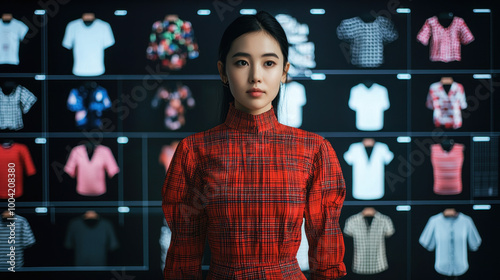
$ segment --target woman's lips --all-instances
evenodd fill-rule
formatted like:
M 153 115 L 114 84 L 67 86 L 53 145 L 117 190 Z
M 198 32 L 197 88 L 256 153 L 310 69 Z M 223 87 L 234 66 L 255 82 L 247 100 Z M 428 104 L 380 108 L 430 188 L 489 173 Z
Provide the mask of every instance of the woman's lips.
M 253 89 L 247 91 L 248 94 L 253 97 L 259 97 L 264 93 L 261 89 L 257 88 L 253 88 Z

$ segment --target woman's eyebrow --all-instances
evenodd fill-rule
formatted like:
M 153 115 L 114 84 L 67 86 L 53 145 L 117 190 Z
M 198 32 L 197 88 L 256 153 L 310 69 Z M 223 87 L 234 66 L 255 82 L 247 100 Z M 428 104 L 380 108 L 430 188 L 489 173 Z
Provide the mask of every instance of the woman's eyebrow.
M 240 56 L 246 57 L 250 57 L 252 56 L 248 53 L 242 52 L 239 52 L 235 53 L 232 57 L 232 58 Z M 275 57 L 279 59 L 279 56 L 275 53 L 266 53 L 261 56 L 263 57 L 270 56 Z

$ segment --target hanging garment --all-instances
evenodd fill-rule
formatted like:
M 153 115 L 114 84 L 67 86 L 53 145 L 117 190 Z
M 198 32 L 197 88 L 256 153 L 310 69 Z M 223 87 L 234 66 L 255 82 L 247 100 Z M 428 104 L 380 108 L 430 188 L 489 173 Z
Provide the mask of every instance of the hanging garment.
M 67 100 L 67 106 L 69 110 L 76 113 L 75 116 L 76 126 L 81 129 L 89 129 L 100 128 L 102 125 L 102 115 L 104 111 L 110 108 L 112 104 L 108 96 L 106 89 L 96 84 L 89 83 L 71 90 Z
M 451 195 L 460 194 L 462 191 L 462 169 L 464 157 L 464 144 L 455 143 L 450 151 L 445 151 L 440 143 L 431 145 L 431 162 L 433 167 L 434 177 L 434 185 L 433 189 L 435 194 L 442 195 Z
M 449 62 L 454 61 L 461 61 L 461 44 L 466 45 L 474 41 L 474 37 L 463 19 L 458 17 L 454 17 L 452 23 L 445 29 L 439 22 L 438 18 L 435 16 L 426 20 L 424 24 L 417 35 L 417 40 L 421 43 L 426 46 L 430 43 L 430 60 L 433 61 Z
M 473 251 L 477 251 L 482 241 L 471 217 L 459 212 L 457 217 L 446 217 L 443 213 L 439 213 L 429 218 L 429 219 L 419 239 L 420 244 L 429 251 L 435 250 L 435 270 L 439 273 L 448 276 L 458 276 L 462 275 L 468 270 L 469 266 L 467 258 L 467 247 Z
M 36 96 L 24 87 L 19 84 L 12 93 L 8 94 L 4 93 L 0 87 L 0 129 L 21 130 L 24 126 L 22 115 L 27 113 L 37 100 Z
M 445 92 L 442 82 L 437 82 L 430 85 L 426 103 L 427 108 L 434 110 L 433 115 L 434 123 L 436 127 L 445 126 L 445 128 L 452 128 L 457 129 L 462 126 L 462 115 L 461 110 L 467 108 L 467 104 L 463 85 L 456 82 L 453 82 L 448 93 Z
M 394 156 L 386 144 L 377 141 L 370 156 L 368 156 L 366 149 L 362 142 L 351 144 L 348 150 L 344 155 L 345 161 L 350 165 L 352 165 L 353 173 L 353 182 L 352 186 L 353 196 L 355 199 L 366 200 L 371 200 L 383 198 L 385 191 L 385 166 L 391 162 Z
M 88 27 L 84 22 L 82 18 L 69 22 L 66 28 L 62 44 L 65 48 L 73 50 L 74 62 L 72 73 L 77 76 L 96 76 L 101 75 L 105 72 L 104 57 L 104 50 L 110 46 L 114 45 L 115 41 L 111 27 L 108 23 L 99 19 L 95 19 Z
M 64 244 L 67 249 L 74 249 L 74 266 L 107 266 L 108 252 L 115 250 L 119 247 L 119 242 L 117 238 L 112 224 L 107 220 L 101 217 L 97 219 L 84 219 L 81 217 L 76 217 L 69 222 L 67 230 Z
M 395 231 L 392 221 L 389 217 L 378 212 L 376 212 L 370 225 L 368 225 L 363 214 L 359 213 L 348 218 L 344 229 L 344 233 L 349 236 L 353 237 L 354 247 L 353 265 L 352 269 L 354 273 L 361 274 L 374 274 L 382 272 L 388 269 L 388 265 L 386 253 L 385 239 L 393 235 Z
M 154 61 L 159 60 L 161 61 L 161 65 L 171 70 L 181 70 L 185 65 L 188 58 L 193 59 L 199 57 L 198 45 L 195 38 L 193 28 L 191 22 L 182 20 L 176 17 L 168 16 L 162 21 L 153 22 L 149 45 L 146 51 L 147 53 L 147 58 Z
M 288 61 L 290 62 L 290 66 L 288 70 L 288 76 L 293 77 L 307 75 L 311 74 L 311 69 L 316 67 L 315 56 L 315 44 L 308 41 L 309 29 L 308 25 L 303 23 L 299 23 L 296 19 L 289 15 L 285 14 L 276 14 L 276 19 L 283 28 L 287 37 L 289 45 Z
M 373 131 L 382 130 L 384 123 L 384 111 L 390 108 L 390 104 L 387 90 L 385 87 L 375 83 L 368 89 L 362 82 L 352 88 L 350 92 L 350 97 L 348 103 L 350 108 L 356 112 L 356 128 L 365 131 Z
M 367 23 L 358 17 L 342 20 L 341 24 L 337 27 L 337 34 L 339 39 L 344 40 L 350 44 L 351 54 L 351 64 L 361 67 L 379 67 L 384 61 L 384 44 L 392 42 L 398 38 L 398 34 L 394 27 L 393 23 L 387 18 L 379 15 L 373 22 Z
M 278 119 L 280 123 L 293 127 L 297 128 L 302 125 L 303 117 L 302 108 L 306 103 L 306 96 L 305 87 L 301 84 L 295 81 L 291 81 L 293 82 L 286 83 L 283 88 L 284 89 L 280 94 L 280 98 L 278 108 Z
M 29 30 L 28 26 L 21 21 L 13 18 L 10 22 L 5 22 L 0 19 L 0 64 L 6 64 L 19 65 L 19 50 L 20 42 L 22 41 Z
M 119 173 L 119 168 L 111 151 L 108 147 L 101 145 L 97 145 L 91 158 L 89 158 L 85 145 L 80 145 L 73 148 L 71 151 L 65 166 L 64 171 L 71 177 L 77 179 L 76 191 L 81 195 L 88 196 L 98 196 L 104 194 L 106 191 L 106 177 L 105 173 L 107 173 L 109 178 L 110 178 Z
M 12 217 L 16 220 L 3 219 L 5 218 L 0 219 L 0 270 L 5 273 L 9 273 L 8 268 L 11 268 L 10 260 L 11 246 L 15 247 L 15 266 L 14 270 L 24 266 L 24 250 L 34 245 L 36 241 L 28 220 L 25 218 L 16 214 Z M 14 240 L 8 238 L 11 237 L 11 230 L 9 226 L 11 222 L 15 222 L 15 243 L 9 243 L 9 241 Z
M 35 174 L 36 170 L 30 153 L 26 145 L 18 143 L 14 143 L 10 146 L 4 145 L 0 145 L 0 164 L 4 167 L 0 172 L 0 181 L 5 183 L 0 184 L 0 199 L 8 199 L 13 194 L 16 199 L 24 194 L 24 176 L 31 176 Z M 15 178 L 15 188 L 9 188 L 7 183 L 9 178 Z M 8 167 L 13 164 L 13 173 Z M 15 177 L 10 176 L 14 173 Z M 9 191 L 9 189 L 14 189 L 13 191 Z
M 191 90 L 187 85 L 177 84 L 176 90 L 170 90 L 162 86 L 158 89 L 156 94 L 152 101 L 152 107 L 157 108 L 161 100 L 166 103 L 164 111 L 165 114 L 164 119 L 164 124 L 167 129 L 173 130 L 177 130 L 181 128 L 186 123 L 185 115 L 188 108 L 193 108 L 195 105 L 195 100 L 192 96 Z
M 211 252 L 211 263 L 207 280 L 242 279 L 276 279 L 305 280 L 296 257 L 300 242 L 302 221 L 306 219 L 305 229 L 309 245 L 309 264 L 311 276 L 320 279 L 337 279 L 346 274 L 343 262 L 344 243 L 338 221 L 345 194 L 345 185 L 338 160 L 329 141 L 318 135 L 280 124 L 275 116 L 275 108 L 256 116 L 236 109 L 232 101 L 225 122 L 209 130 L 191 135 L 183 139 L 179 144 L 166 176 L 162 193 L 162 205 L 166 220 L 172 232 L 172 239 L 166 259 L 164 279 L 202 278 L 201 264 L 206 237 L 209 241 Z

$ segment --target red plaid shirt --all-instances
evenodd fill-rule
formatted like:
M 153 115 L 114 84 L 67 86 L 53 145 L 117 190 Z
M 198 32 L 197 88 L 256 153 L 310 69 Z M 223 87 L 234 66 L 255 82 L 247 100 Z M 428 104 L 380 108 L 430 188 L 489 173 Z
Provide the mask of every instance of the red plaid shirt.
M 278 122 L 273 109 L 259 115 L 252 115 L 238 110 L 231 104 L 225 123 L 209 130 L 191 135 L 180 142 L 167 173 L 162 192 L 162 205 L 166 220 L 172 231 L 172 240 L 167 254 L 164 279 L 201 279 L 201 264 L 205 240 L 207 236 L 211 251 L 211 261 L 208 279 L 306 279 L 300 269 L 296 257 L 301 238 L 301 227 L 304 216 L 306 222 L 305 227 L 309 245 L 309 260 L 311 279 L 337 279 L 347 273 L 343 262 L 344 244 L 338 221 L 345 196 L 345 184 L 337 157 L 330 143 L 319 135 L 283 125 Z
M 462 18 L 454 17 L 452 22 L 446 29 L 439 23 L 438 18 L 435 16 L 426 20 L 425 24 L 422 27 L 417 36 L 418 41 L 427 46 L 430 40 L 431 45 L 430 48 L 430 61 L 437 61 L 448 62 L 453 61 L 461 61 L 461 44 L 466 45 L 474 41 L 474 37 Z

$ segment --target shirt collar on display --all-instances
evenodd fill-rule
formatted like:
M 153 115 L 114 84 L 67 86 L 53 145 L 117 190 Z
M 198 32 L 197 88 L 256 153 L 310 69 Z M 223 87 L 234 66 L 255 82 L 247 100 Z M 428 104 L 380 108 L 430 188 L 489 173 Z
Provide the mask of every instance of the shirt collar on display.
M 234 103 L 235 102 L 231 102 L 229 108 L 228 114 L 224 123 L 229 127 L 240 131 L 245 132 L 256 133 L 274 129 L 277 127 L 279 123 L 276 116 L 274 111 L 274 107 L 267 111 L 261 114 L 257 115 L 253 115 L 242 111 L 235 108 Z

